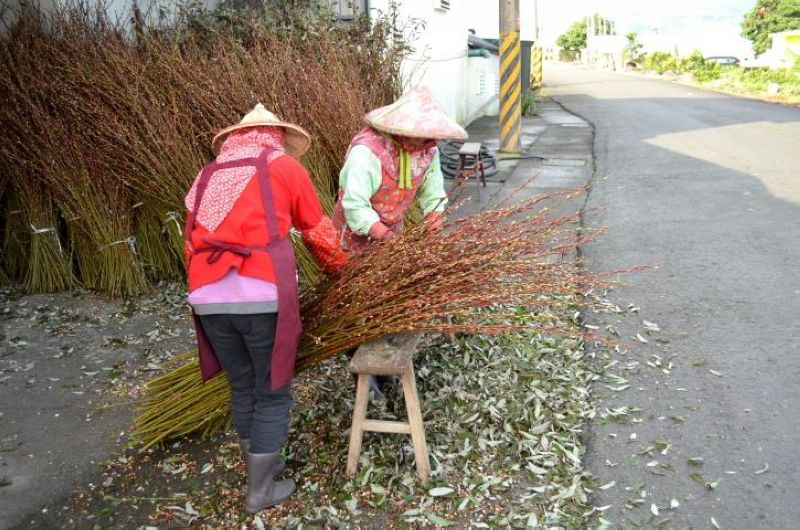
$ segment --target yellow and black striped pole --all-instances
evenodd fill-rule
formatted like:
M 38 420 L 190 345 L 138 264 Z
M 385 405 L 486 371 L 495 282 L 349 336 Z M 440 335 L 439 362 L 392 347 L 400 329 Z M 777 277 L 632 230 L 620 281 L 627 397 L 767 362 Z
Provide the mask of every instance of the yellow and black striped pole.
M 543 79 L 543 56 L 542 49 L 538 44 L 534 44 L 531 50 L 530 85 L 532 89 L 538 89 L 542 87 Z
M 521 118 L 521 74 L 520 53 L 521 49 L 518 29 L 513 29 L 500 32 L 500 152 L 505 153 L 520 153 Z

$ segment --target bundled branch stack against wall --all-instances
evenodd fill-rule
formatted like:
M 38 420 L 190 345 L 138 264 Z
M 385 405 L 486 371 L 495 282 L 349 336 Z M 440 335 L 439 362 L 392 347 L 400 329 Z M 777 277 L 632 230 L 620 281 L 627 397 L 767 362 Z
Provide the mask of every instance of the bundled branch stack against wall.
M 197 171 L 211 158 L 210 141 L 215 132 L 237 120 L 259 100 L 283 118 L 306 127 L 314 137 L 313 148 L 304 159 L 326 208 L 332 208 L 336 175 L 352 135 L 362 127 L 361 119 L 367 110 L 390 102 L 400 94 L 399 63 L 406 49 L 386 38 L 392 27 L 381 20 L 340 26 L 320 14 L 266 12 L 245 17 L 232 12 L 182 11 L 167 24 L 138 25 L 133 32 L 114 23 L 105 15 L 80 4 L 45 14 L 30 9 L 8 15 L 0 43 L 0 91 L 7 97 L 0 111 L 0 200 L 3 204 L 1 226 L 3 277 L 21 282 L 28 291 L 55 291 L 79 285 L 114 296 L 136 295 L 158 281 L 183 276 L 182 249 L 183 197 Z M 313 266 L 304 263 L 303 268 L 313 274 Z

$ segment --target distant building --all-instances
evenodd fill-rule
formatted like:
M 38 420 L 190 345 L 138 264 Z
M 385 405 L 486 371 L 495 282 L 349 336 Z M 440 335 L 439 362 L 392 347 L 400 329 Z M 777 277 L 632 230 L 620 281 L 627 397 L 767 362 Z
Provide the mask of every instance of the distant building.
M 591 64 L 599 68 L 613 70 L 622 70 L 624 66 L 623 63 L 623 50 L 627 42 L 625 37 L 621 35 L 589 35 L 587 39 L 588 46 L 581 54 L 581 61 L 587 64 Z
M 800 56 L 800 30 L 792 30 L 780 32 L 770 34 L 772 43 L 770 48 L 755 59 L 744 63 L 745 67 L 790 68 Z

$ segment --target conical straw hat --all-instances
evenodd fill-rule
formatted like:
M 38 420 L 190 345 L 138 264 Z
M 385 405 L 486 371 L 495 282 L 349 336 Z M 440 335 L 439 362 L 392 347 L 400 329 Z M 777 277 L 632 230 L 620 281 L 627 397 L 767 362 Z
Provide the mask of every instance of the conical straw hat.
M 418 138 L 450 140 L 466 140 L 468 136 L 467 132 L 455 121 L 449 117 L 427 87 L 417 87 L 408 92 L 392 104 L 373 110 L 366 115 L 364 119 L 366 123 L 375 129 L 390 134 Z
M 306 152 L 310 144 L 310 134 L 301 127 L 281 120 L 276 116 L 265 108 L 260 102 L 250 112 L 246 114 L 238 124 L 226 128 L 220 131 L 214 138 L 212 142 L 212 148 L 215 154 L 218 154 L 221 146 L 225 139 L 232 133 L 238 130 L 251 127 L 266 126 L 282 127 L 285 131 L 285 141 L 284 141 L 286 152 L 295 157 L 299 157 Z

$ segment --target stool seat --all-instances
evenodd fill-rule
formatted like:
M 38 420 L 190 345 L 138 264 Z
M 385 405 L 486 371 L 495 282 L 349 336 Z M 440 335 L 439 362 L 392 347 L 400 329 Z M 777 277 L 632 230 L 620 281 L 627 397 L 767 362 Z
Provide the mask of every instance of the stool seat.
M 459 150 L 459 154 L 474 156 L 478 156 L 480 154 L 481 144 L 480 142 L 468 142 L 463 144 Z
M 481 186 L 486 188 L 486 181 L 483 161 L 481 151 L 481 143 L 477 142 L 467 142 L 462 145 L 458 152 L 459 155 L 455 174 L 453 188 L 458 187 L 462 180 L 465 181 L 474 176 L 478 185 L 478 197 L 481 198 Z
M 431 473 L 420 406 L 413 367 L 413 356 L 419 342 L 419 335 L 404 334 L 390 336 L 370 342 L 358 348 L 350 363 L 350 370 L 358 376 L 346 472 L 351 476 L 356 473 L 364 431 L 374 432 L 408 434 L 412 439 L 418 476 L 425 481 Z M 407 422 L 366 419 L 370 377 L 376 375 L 399 376 L 401 379 L 408 417 Z
M 403 335 L 393 335 L 380 340 L 373 341 L 361 346 L 351 360 L 350 365 L 351 372 L 373 375 L 396 375 L 401 376 L 407 371 L 409 354 L 413 355 L 419 340 L 417 335 L 407 334 Z

